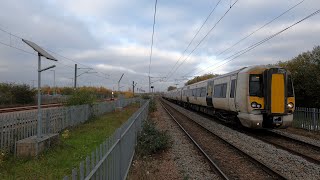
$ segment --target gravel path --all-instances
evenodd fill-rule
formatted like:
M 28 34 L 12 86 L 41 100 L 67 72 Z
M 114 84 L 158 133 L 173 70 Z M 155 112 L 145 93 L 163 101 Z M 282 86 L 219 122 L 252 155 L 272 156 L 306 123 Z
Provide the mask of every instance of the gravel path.
M 251 137 L 214 122 L 195 113 L 187 110 L 181 107 L 171 103 L 175 108 L 184 114 L 205 126 L 210 130 L 221 135 L 226 141 L 230 142 L 239 148 L 240 148 L 255 158 L 259 160 L 269 166 L 277 170 L 289 179 L 320 179 L 320 166 L 309 162 L 298 156 L 293 155 L 283 150 L 278 149 L 273 146 Z
M 164 130 L 167 130 L 169 134 L 172 138 L 172 155 L 180 171 L 184 175 L 184 179 L 199 179 L 203 180 L 208 179 L 220 179 L 219 175 L 217 175 L 211 170 L 210 166 L 203 157 L 194 146 L 188 138 L 166 112 L 157 100 L 157 107 L 161 121 L 156 122 L 158 127 Z

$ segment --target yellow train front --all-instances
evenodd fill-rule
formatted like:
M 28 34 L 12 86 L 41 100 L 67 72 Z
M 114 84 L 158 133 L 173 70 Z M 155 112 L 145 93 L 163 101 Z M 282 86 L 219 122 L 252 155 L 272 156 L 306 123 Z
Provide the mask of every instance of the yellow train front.
M 238 106 L 238 117 L 242 125 L 251 128 L 286 128 L 292 125 L 295 102 L 294 93 L 292 81 L 290 73 L 283 68 L 268 66 L 254 66 L 249 68 L 244 69 L 238 73 L 238 81 L 236 102 L 236 106 Z M 241 104 L 246 101 L 246 104 Z
M 239 120 L 242 125 L 246 127 L 255 129 L 264 128 L 286 128 L 292 125 L 295 102 L 293 86 L 290 73 L 286 69 L 278 67 L 260 65 L 262 66 L 253 66 L 247 67 L 210 79 L 193 84 L 164 93 L 164 98 L 165 98 L 186 107 L 212 115 L 216 115 L 222 117 L 227 117 L 228 119 Z

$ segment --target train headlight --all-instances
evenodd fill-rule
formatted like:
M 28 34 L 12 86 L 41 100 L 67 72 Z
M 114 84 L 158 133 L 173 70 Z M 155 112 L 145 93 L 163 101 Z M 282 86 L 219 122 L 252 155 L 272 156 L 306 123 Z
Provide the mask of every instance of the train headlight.
M 290 102 L 290 103 L 287 104 L 288 108 L 292 109 L 294 106 L 294 104 Z
M 252 108 L 257 108 L 258 103 L 254 102 L 252 102 L 251 105 Z
M 252 108 L 256 108 L 260 109 L 262 106 L 262 105 L 256 102 L 252 102 L 251 105 Z

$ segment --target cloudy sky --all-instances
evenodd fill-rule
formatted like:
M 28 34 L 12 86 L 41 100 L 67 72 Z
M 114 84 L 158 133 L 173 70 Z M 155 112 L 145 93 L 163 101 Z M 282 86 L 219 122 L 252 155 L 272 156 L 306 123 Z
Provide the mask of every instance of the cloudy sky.
M 57 86 L 72 86 L 74 71 L 74 64 L 77 63 L 79 68 L 93 68 L 90 74 L 84 74 L 78 77 L 78 86 L 104 86 L 111 89 L 117 89 L 117 83 L 122 73 L 125 73 L 121 83 L 122 90 L 126 90 L 132 85 L 132 81 L 136 82 L 138 88 L 148 90 L 149 61 L 153 20 L 154 0 L 76 0 L 8 0 L 1 2 L 0 11 L 0 81 L 32 84 L 37 82 L 37 57 L 33 50 L 22 42 L 20 37 L 33 41 L 48 51 L 58 59 L 58 63 L 43 59 L 42 63 L 43 67 L 55 64 L 56 82 Z M 287 60 L 320 44 L 320 14 L 313 16 L 254 49 L 228 62 L 234 54 L 276 33 L 320 9 L 320 0 L 237 0 L 186 0 L 182 1 L 164 0 L 158 0 L 154 39 L 153 53 L 150 72 L 151 80 L 157 91 L 164 90 L 169 86 L 177 84 L 181 87 L 188 77 L 205 73 L 224 73 L 251 65 L 274 63 L 280 60 Z M 53 71 L 42 72 L 42 84 L 53 86 Z M 189 47 L 185 50 L 207 17 L 214 7 L 216 8 Z M 291 8 L 295 7 L 257 32 L 257 29 Z M 253 32 L 255 33 L 232 48 L 227 49 Z M 79 75 L 88 69 L 79 69 Z M 219 20 L 228 11 L 220 22 Z M 209 31 L 211 32 L 203 39 Z

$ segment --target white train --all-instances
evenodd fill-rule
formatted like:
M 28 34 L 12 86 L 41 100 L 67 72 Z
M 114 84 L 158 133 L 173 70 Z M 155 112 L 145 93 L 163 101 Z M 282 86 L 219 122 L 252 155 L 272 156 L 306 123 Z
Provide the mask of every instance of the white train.
M 217 115 L 230 120 L 239 120 L 242 125 L 249 128 L 259 129 L 260 128 L 286 128 L 292 125 L 293 115 L 295 105 L 294 90 L 290 74 L 286 69 L 273 66 L 251 66 L 223 75 L 180 88 L 164 93 L 163 97 L 174 102 L 189 108 L 204 112 L 208 114 Z

